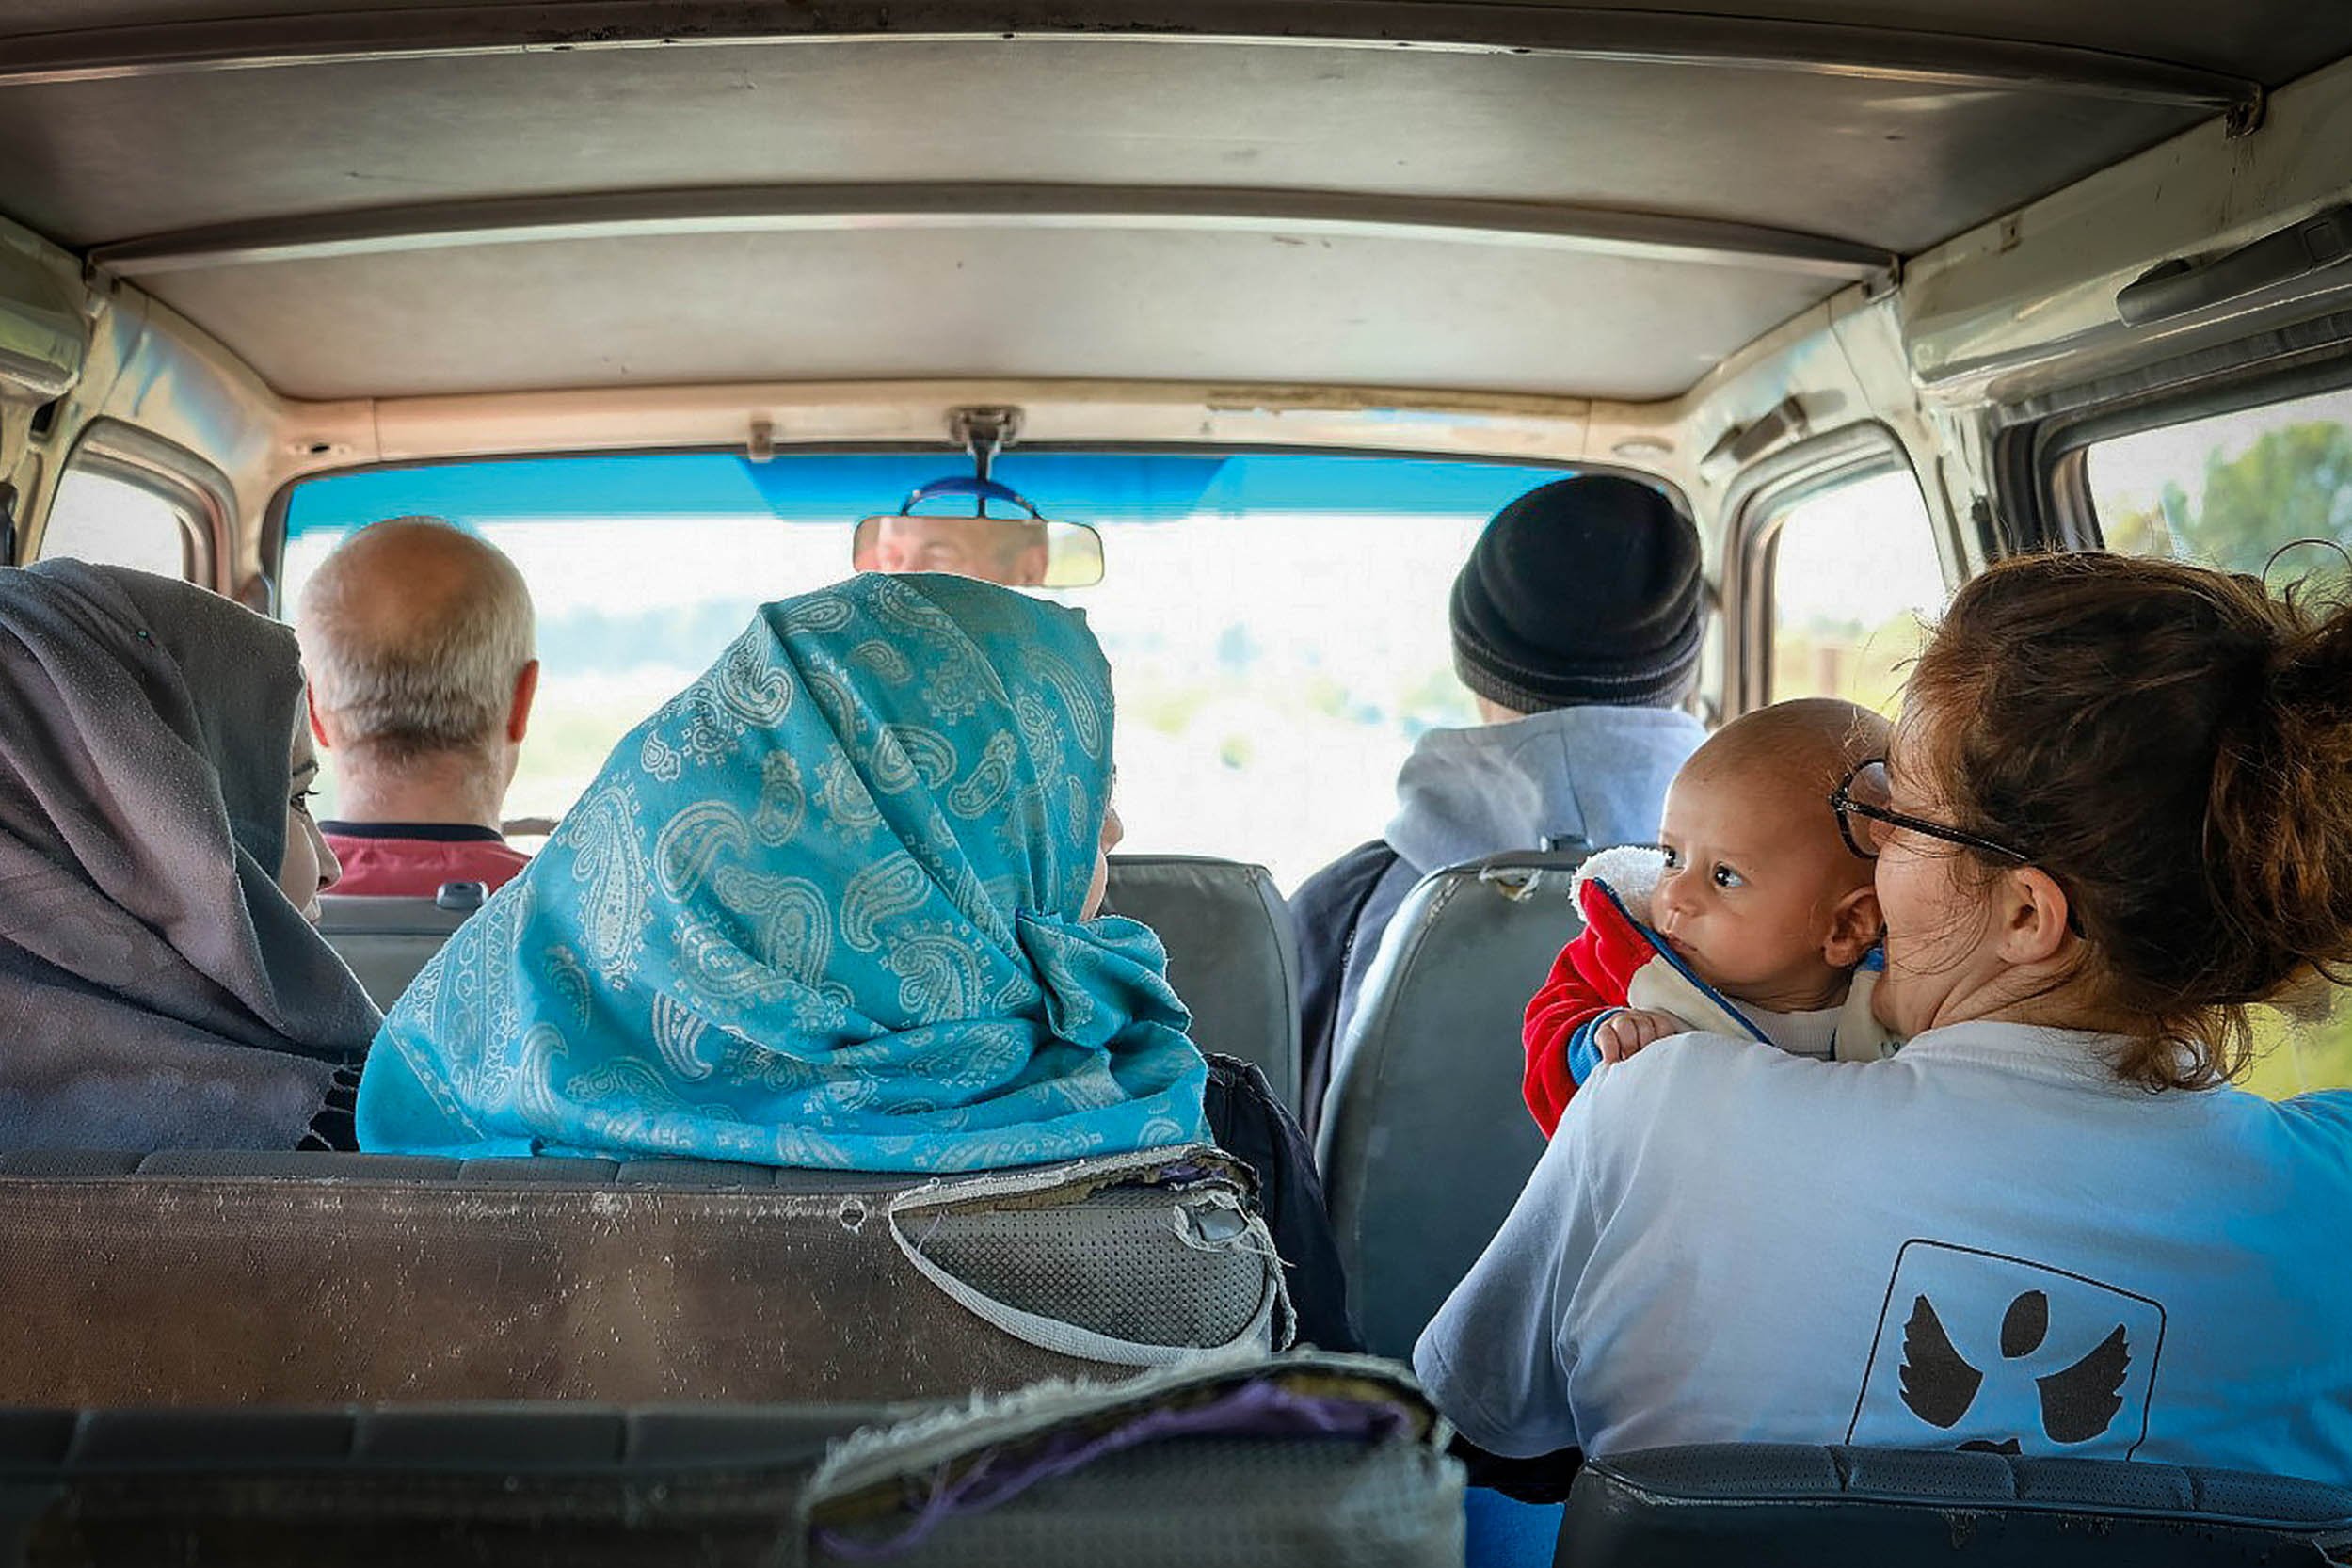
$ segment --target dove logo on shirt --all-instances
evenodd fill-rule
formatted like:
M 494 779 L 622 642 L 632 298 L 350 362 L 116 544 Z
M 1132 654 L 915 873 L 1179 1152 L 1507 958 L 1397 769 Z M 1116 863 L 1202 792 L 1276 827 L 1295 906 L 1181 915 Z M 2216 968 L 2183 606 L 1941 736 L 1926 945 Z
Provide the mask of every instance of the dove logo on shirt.
M 2044 1264 L 1943 1242 L 1912 1240 L 1899 1250 L 1847 1442 L 1863 1445 L 2130 1458 L 2145 1437 L 2165 1323 L 2164 1307 L 2149 1298 Z

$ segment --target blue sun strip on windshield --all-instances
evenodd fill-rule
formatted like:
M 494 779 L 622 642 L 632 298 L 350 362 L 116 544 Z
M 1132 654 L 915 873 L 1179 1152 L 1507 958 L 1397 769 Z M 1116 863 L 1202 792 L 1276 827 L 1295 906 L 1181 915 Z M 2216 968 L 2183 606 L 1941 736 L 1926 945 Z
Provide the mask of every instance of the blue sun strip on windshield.
M 765 515 L 794 523 L 844 524 L 870 514 L 896 511 L 914 488 L 968 470 L 948 454 L 784 454 L 763 463 L 728 452 L 499 459 L 371 469 L 302 480 L 288 498 L 287 535 L 356 527 L 392 516 L 436 515 L 470 527 L 531 520 Z M 1202 515 L 1331 514 L 1487 516 L 1527 490 L 1570 474 L 1562 468 L 1415 458 L 1287 454 L 1204 455 L 1049 453 L 1006 454 L 991 472 L 1055 520 L 1097 524 L 1161 523 Z

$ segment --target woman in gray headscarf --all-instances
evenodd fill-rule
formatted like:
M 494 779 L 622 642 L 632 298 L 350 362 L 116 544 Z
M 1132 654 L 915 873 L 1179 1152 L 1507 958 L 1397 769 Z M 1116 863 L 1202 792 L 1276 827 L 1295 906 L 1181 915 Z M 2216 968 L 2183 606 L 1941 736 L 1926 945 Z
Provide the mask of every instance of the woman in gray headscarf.
M 340 872 L 310 818 L 307 795 L 317 767 L 303 720 L 302 678 L 293 632 L 191 584 L 120 568 L 57 560 L 0 572 L 0 1147 L 349 1147 L 349 1089 L 379 1017 L 351 973 L 313 928 L 317 896 Z

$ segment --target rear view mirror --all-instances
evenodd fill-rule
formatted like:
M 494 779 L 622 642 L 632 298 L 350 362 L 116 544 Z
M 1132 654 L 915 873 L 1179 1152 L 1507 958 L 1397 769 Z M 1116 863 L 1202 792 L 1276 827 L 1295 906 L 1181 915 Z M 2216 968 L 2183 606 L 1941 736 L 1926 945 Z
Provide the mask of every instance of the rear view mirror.
M 1064 588 L 1093 586 L 1104 578 L 1104 548 L 1098 532 L 1087 525 L 1048 520 L 1010 488 L 985 481 L 952 478 L 917 490 L 899 513 L 870 516 L 858 521 L 852 539 L 852 568 L 893 572 L 942 571 L 1016 586 Z M 1008 502 L 1029 513 L 1024 517 L 916 515 L 914 506 L 950 494 L 974 499 L 984 507 L 990 500 Z

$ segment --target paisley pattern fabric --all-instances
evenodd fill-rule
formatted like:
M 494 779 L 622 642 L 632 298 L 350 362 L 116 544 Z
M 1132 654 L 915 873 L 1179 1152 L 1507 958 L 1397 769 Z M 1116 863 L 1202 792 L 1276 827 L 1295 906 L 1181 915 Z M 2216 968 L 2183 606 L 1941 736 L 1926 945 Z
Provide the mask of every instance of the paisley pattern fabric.
M 625 738 L 542 853 L 450 940 L 385 1019 L 359 1093 L 358 1133 L 367 1150 L 481 1156 L 540 1152 L 684 1156 L 770 1164 L 890 1171 L 964 1171 L 1204 1140 L 1205 1070 L 1152 932 L 1122 918 L 1080 920 L 1110 785 L 1112 708 L 1107 664 L 1080 613 L 962 577 L 869 575 L 768 607 L 705 675 Z

